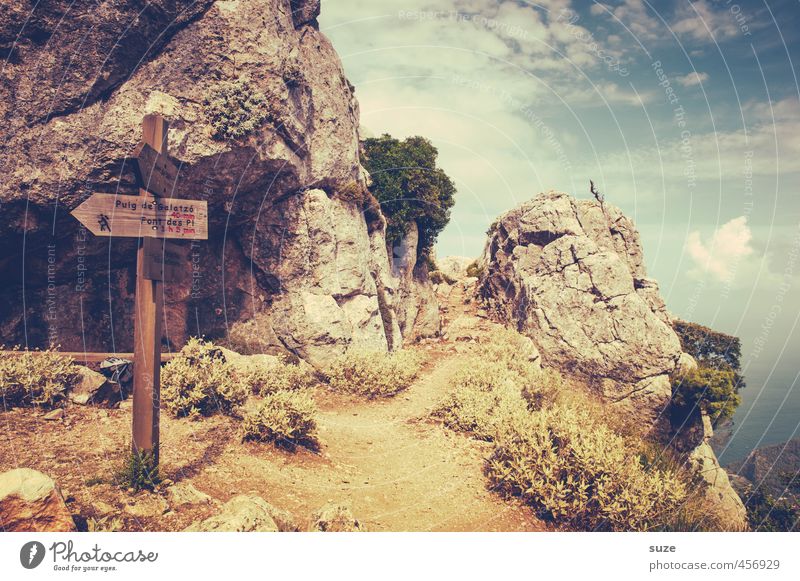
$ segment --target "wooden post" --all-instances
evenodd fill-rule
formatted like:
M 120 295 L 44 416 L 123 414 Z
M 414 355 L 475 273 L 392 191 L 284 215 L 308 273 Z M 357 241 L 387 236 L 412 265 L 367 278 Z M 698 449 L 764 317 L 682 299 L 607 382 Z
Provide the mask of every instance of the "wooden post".
M 155 238 L 140 238 L 137 253 L 134 325 L 134 361 L 132 435 L 132 451 L 138 454 L 150 452 L 157 467 L 159 452 L 160 374 L 161 352 L 160 344 L 163 315 L 163 281 L 145 278 L 146 271 L 150 270 L 148 263 L 155 256 L 163 254 L 164 240 Z M 143 120 L 143 141 L 160 153 L 166 154 L 168 125 L 160 115 L 146 115 Z M 147 191 L 141 190 L 140 195 L 146 195 Z

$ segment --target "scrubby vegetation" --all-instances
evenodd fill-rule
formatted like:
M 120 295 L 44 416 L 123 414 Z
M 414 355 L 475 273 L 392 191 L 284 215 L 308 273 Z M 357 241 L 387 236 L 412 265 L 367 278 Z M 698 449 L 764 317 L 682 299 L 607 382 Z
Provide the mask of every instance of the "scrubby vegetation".
M 266 96 L 252 87 L 248 79 L 241 77 L 235 80 L 216 84 L 211 92 L 206 96 L 204 104 L 213 129 L 215 138 L 225 140 L 242 138 L 258 129 L 263 123 L 268 115 L 269 102 Z
M 427 139 L 417 136 L 400 141 L 384 133 L 383 137 L 364 139 L 362 162 L 370 174 L 373 182 L 370 190 L 381 205 L 381 209 L 387 220 L 387 241 L 392 243 L 407 233 L 412 222 L 416 222 L 419 232 L 418 259 L 426 256 L 435 243 L 438 235 L 448 223 L 456 189 L 452 181 L 436 163 L 438 151 Z
M 290 361 L 285 355 L 250 367 L 245 373 L 245 380 L 254 394 L 264 396 L 281 391 L 293 391 L 304 390 L 312 387 L 318 382 L 312 367 L 301 361 Z
M 716 331 L 698 324 L 676 320 L 673 326 L 681 342 L 682 349 L 695 358 L 698 364 L 698 369 L 686 375 L 673 378 L 673 401 L 681 412 L 687 414 L 698 409 L 706 411 L 716 424 L 732 417 L 741 400 L 738 391 L 746 386 L 740 368 L 741 347 L 739 338 Z
M 467 267 L 466 272 L 466 276 L 469 277 L 480 278 L 484 271 L 484 267 L 478 263 L 477 259 L 471 263 Z
M 142 452 L 130 451 L 126 455 L 121 464 L 114 474 L 113 483 L 124 488 L 134 489 L 135 491 L 144 490 L 151 490 L 160 483 L 161 479 L 159 473 L 158 465 L 152 452 Z
M 316 437 L 316 420 L 317 408 L 312 399 L 307 393 L 291 391 L 276 391 L 265 396 L 263 400 L 256 409 L 245 414 L 242 423 L 242 440 L 268 441 L 283 445 L 313 444 Z
M 417 376 L 420 370 L 422 361 L 418 353 L 402 350 L 387 353 L 378 351 L 360 350 L 349 350 L 347 353 L 335 359 L 326 369 L 325 374 L 330 387 L 335 390 L 360 395 L 368 398 L 387 397 L 395 395 L 409 386 Z
M 454 284 L 457 281 L 445 273 L 439 270 L 433 270 L 435 271 L 430 271 L 429 275 L 430 281 L 434 284 L 442 284 L 444 283 L 450 285 Z
M 677 469 L 657 465 L 647 459 L 642 440 L 618 432 L 614 413 L 579 389 L 569 389 L 556 373 L 539 371 L 526 355 L 530 350 L 527 339 L 512 331 L 504 331 L 482 344 L 453 381 L 454 392 L 433 413 L 448 426 L 494 443 L 495 447 L 487 462 L 486 473 L 493 487 L 500 492 L 520 497 L 543 518 L 564 527 L 579 530 L 647 530 L 670 527 L 687 495 L 687 485 Z
M 759 488 L 754 491 L 751 489 L 742 494 L 747 512 L 748 523 L 753 531 L 766 532 L 783 532 L 800 530 L 800 504 L 795 500 L 791 498 L 776 499 L 766 491 Z
M 3 403 L 3 409 L 18 406 L 41 406 L 49 409 L 60 404 L 78 379 L 77 369 L 72 359 L 52 350 L 42 351 L 22 351 L 18 354 L 0 354 L 0 397 Z
M 702 366 L 680 377 L 673 378 L 673 403 L 683 410 L 702 410 L 708 414 L 713 423 L 733 416 L 741 400 L 740 394 L 736 393 L 734 372 L 729 370 L 720 370 L 705 366 Z
M 203 415 L 210 415 L 218 411 L 229 413 L 247 399 L 249 387 L 241 373 L 230 363 L 226 361 L 220 350 L 211 343 L 197 338 L 191 338 L 178 355 L 164 366 L 161 372 L 161 400 L 167 411 L 177 417 L 186 417 L 196 419 Z

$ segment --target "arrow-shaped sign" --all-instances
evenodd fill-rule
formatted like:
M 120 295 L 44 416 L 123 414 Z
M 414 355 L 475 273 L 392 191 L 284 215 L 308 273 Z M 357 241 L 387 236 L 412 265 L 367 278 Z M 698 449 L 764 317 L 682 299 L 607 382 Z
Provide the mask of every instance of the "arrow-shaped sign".
M 179 172 L 178 166 L 166 155 L 160 153 L 148 144 L 141 141 L 134 150 L 133 155 L 136 161 L 135 165 L 137 177 L 141 187 L 159 196 L 170 196 L 173 192 Z
M 166 198 L 156 198 L 151 195 L 133 196 L 95 193 L 70 213 L 95 235 L 100 236 L 163 238 L 193 240 L 208 240 L 207 201 Z

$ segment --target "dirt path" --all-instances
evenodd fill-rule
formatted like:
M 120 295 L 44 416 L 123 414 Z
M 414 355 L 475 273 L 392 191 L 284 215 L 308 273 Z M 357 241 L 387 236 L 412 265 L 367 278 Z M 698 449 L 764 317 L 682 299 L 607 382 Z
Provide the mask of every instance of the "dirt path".
M 270 502 L 298 514 L 307 514 L 327 502 L 346 502 L 370 530 L 414 531 L 418 530 L 449 531 L 542 530 L 542 525 L 526 507 L 506 501 L 487 489 L 482 466 L 491 446 L 451 432 L 428 418 L 430 412 L 450 390 L 450 378 L 462 363 L 460 330 L 470 328 L 474 336 L 492 325 L 479 317 L 471 306 L 464 304 L 464 291 L 457 285 L 449 297 L 445 313 L 445 328 L 455 332 L 448 340 L 419 346 L 428 357 L 428 363 L 420 378 L 406 391 L 388 400 L 366 401 L 327 394 L 319 397 L 322 413 L 319 423 L 321 457 L 304 451 L 292 456 L 260 446 L 254 448 L 248 456 L 232 456 L 227 453 L 215 461 L 220 470 L 229 470 L 231 489 L 240 489 L 252 486 Z M 208 487 L 202 475 L 195 481 L 198 488 Z
M 288 452 L 269 445 L 239 442 L 236 420 L 218 415 L 195 423 L 162 416 L 162 474 L 174 481 L 188 483 L 222 503 L 239 494 L 253 493 L 292 513 L 304 527 L 312 512 L 329 502 L 349 504 L 357 518 L 372 531 L 504 531 L 543 530 L 543 526 L 527 507 L 503 499 L 487 489 L 482 465 L 492 446 L 452 432 L 429 419 L 429 413 L 450 390 L 450 378 L 460 367 L 469 338 L 478 336 L 492 326 L 472 305 L 464 305 L 464 291 L 457 286 L 444 301 L 445 339 L 414 346 L 425 353 L 428 361 L 420 377 L 409 389 L 388 400 L 370 401 L 330 393 L 321 389 L 316 395 L 321 411 L 319 422 L 320 450 Z M 27 410 L 16 410 L 5 415 L 3 446 L 13 446 L 13 452 L 0 459 L 0 470 L 26 465 L 52 475 L 67 492 L 72 511 L 88 517 L 120 513 L 125 517 L 125 530 L 182 530 L 195 519 L 208 517 L 218 509 L 213 505 L 186 507 L 170 510 L 149 492 L 132 496 L 105 482 L 92 485 L 92 481 L 108 480 L 129 429 L 130 410 L 103 410 L 74 406 L 68 409 L 68 423 L 46 421 Z M 151 508 L 130 509 L 132 504 Z

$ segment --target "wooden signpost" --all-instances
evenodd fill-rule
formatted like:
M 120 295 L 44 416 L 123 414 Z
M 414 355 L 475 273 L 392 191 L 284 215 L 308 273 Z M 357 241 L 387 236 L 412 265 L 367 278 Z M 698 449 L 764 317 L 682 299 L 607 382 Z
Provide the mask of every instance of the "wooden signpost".
M 167 155 L 167 123 L 160 115 L 146 115 L 143 120 L 143 138 L 134 151 L 136 172 L 140 187 L 138 196 L 95 193 L 71 213 L 96 236 L 133 237 L 140 238 L 137 253 L 134 327 L 134 357 L 132 447 L 135 454 L 151 454 L 155 467 L 158 462 L 159 444 L 160 373 L 161 353 L 160 342 L 163 317 L 163 281 L 171 281 L 182 263 L 172 240 L 204 240 L 208 238 L 207 202 L 197 200 L 175 199 L 171 197 L 178 178 L 178 167 Z

